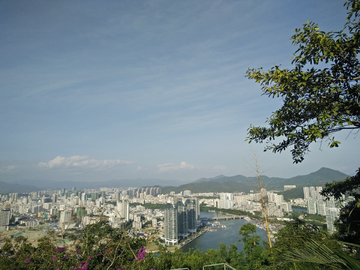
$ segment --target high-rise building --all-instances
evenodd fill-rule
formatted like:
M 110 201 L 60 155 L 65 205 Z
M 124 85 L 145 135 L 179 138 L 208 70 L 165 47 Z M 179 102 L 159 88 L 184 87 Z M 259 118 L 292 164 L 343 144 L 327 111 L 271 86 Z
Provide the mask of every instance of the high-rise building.
M 316 188 L 312 186 L 310 188 L 309 186 L 310 193 L 310 197 L 314 199 L 315 201 L 317 199 L 317 195 Z
M 330 200 L 326 200 L 326 207 L 331 208 L 335 208 L 335 201 L 333 196 L 328 199 Z
M 284 198 L 283 195 L 280 195 L 276 194 L 275 199 L 275 201 L 274 201 L 276 205 L 280 205 L 284 202 Z
M 194 198 L 195 203 L 196 215 L 196 220 L 199 220 L 200 218 L 200 205 L 199 200 L 198 198 Z
M 188 232 L 188 219 L 187 210 L 184 204 L 180 201 L 178 201 L 175 205 L 177 209 L 177 216 L 178 236 L 181 237 L 185 238 L 188 237 L 189 233 Z
M 318 214 L 324 216 L 326 216 L 326 204 L 324 200 L 323 199 L 319 199 L 316 201 L 317 213 Z
M 318 186 L 314 187 L 312 186 L 310 187 L 303 187 L 304 195 L 304 199 L 306 200 L 311 197 L 312 198 L 315 200 L 322 199 L 324 199 L 322 195 L 320 193 L 322 190 L 323 189 L 322 186 Z
M 132 189 L 130 189 L 129 188 L 128 193 L 129 198 L 133 198 L 134 196 L 134 190 Z
M 86 216 L 86 211 L 85 207 L 81 206 L 83 207 L 77 207 L 76 212 L 76 216 L 80 221 L 82 218 L 82 217 Z
M 338 208 L 327 208 L 326 211 L 326 218 L 327 228 L 330 234 L 333 234 L 336 230 L 335 226 L 334 225 L 335 220 L 338 219 L 340 211 L 340 209 Z
M 37 214 L 39 212 L 43 211 L 43 206 L 41 205 L 32 205 L 31 210 L 32 213 Z
M 7 226 L 9 225 L 10 217 L 10 211 L 8 210 L 1 210 L 0 213 L 0 226 Z
M 177 218 L 178 218 L 177 212 L 177 208 L 176 208 L 171 204 L 166 204 L 165 209 L 164 215 L 165 237 L 165 243 L 168 244 L 173 244 L 173 245 L 178 243 L 178 225 L 177 227 L 178 222 Z
M 189 199 L 185 201 L 185 205 L 187 214 L 188 224 L 188 231 L 191 233 L 196 233 L 196 219 L 197 221 L 196 214 L 196 208 L 195 201 L 193 200 L 189 200 Z
M 310 214 L 314 214 L 318 213 L 316 211 L 316 200 L 312 198 L 308 198 L 307 203 L 307 212 Z
M 280 208 L 282 211 L 287 213 L 292 212 L 292 207 L 290 202 L 283 202 L 280 204 Z
M 135 229 L 141 229 L 142 227 L 141 215 L 135 214 L 134 213 L 132 227 Z
M 233 206 L 233 193 L 220 193 L 220 208 L 225 209 L 231 209 Z
M 60 223 L 69 223 L 71 220 L 72 215 L 72 211 L 70 210 L 65 210 L 61 212 L 60 217 Z
M 316 193 L 317 199 L 323 199 L 323 196 L 319 193 L 322 191 L 323 187 L 321 186 L 317 186 L 316 189 Z
M 270 202 L 272 202 L 276 204 L 277 205 L 281 205 L 284 201 L 283 195 L 281 195 L 271 192 L 267 192 L 268 200 Z M 260 196 L 259 200 L 261 198 Z
M 98 198 L 98 194 L 96 191 L 95 193 L 91 193 L 91 200 L 94 201 Z
M 55 216 L 53 215 L 57 215 L 58 211 L 59 210 L 55 207 L 52 207 L 50 210 L 50 215 Z
M 309 187 L 303 187 L 304 197 L 304 198 L 306 201 L 309 197 L 310 199 L 310 191 Z
M 38 195 L 37 191 L 33 192 L 31 192 L 31 195 L 32 199 L 35 199 L 33 200 L 37 199 Z
M 129 201 L 125 200 L 121 200 L 117 201 L 117 214 L 121 217 L 119 218 L 126 220 L 124 221 L 129 221 Z

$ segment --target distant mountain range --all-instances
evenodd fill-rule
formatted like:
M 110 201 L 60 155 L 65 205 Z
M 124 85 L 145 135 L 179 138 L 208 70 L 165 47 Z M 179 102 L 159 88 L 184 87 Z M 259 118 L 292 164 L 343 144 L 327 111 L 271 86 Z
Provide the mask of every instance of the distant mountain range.
M 202 178 L 190 183 L 178 186 L 177 187 L 173 186 L 162 187 L 162 192 L 167 193 L 171 191 L 179 192 L 185 190 L 190 190 L 194 193 L 203 192 L 248 192 L 253 189 L 256 193 L 258 189 L 257 184 L 259 180 L 255 177 L 247 177 L 242 175 L 238 175 L 229 177 L 221 175 L 213 178 Z M 283 191 L 284 185 L 295 185 L 298 187 L 321 185 L 323 185 L 328 182 L 337 181 L 344 179 L 349 176 L 338 171 L 327 168 L 322 168 L 317 171 L 306 175 L 297 176 L 290 178 L 270 178 L 266 176 L 261 176 L 262 186 L 269 190 L 274 190 Z
M 213 178 L 202 178 L 190 183 L 183 184 L 179 186 L 179 181 L 173 180 L 151 179 L 134 179 L 116 180 L 93 182 L 81 182 L 71 181 L 57 182 L 34 180 L 25 180 L 21 182 L 13 183 L 4 182 L 0 181 L 0 193 L 7 193 L 11 192 L 24 193 L 38 190 L 55 189 L 70 189 L 75 186 L 78 189 L 107 187 L 124 188 L 131 187 L 154 186 L 162 186 L 162 192 L 167 193 L 171 191 L 179 192 L 185 190 L 190 190 L 194 193 L 203 192 L 248 192 L 251 190 L 257 191 L 256 183 L 259 181 L 254 177 L 247 177 L 242 175 L 230 176 L 219 175 Z M 283 185 L 295 185 L 298 187 L 319 185 L 323 185 L 328 182 L 341 180 L 349 176 L 338 171 L 327 168 L 322 168 L 315 172 L 305 175 L 296 176 L 288 179 L 282 178 L 270 178 L 266 176 L 262 176 L 263 185 L 268 190 L 276 190 L 283 191 Z
M 0 182 L 0 194 L 12 193 L 16 192 L 17 193 L 26 193 L 38 190 L 38 188 L 34 186 L 30 185 L 17 184 L 13 184 L 1 181 Z

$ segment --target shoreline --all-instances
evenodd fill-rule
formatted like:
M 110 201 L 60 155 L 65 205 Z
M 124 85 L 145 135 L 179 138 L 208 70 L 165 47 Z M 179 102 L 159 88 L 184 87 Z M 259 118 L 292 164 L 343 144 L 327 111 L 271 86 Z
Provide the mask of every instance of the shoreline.
M 178 246 L 178 248 L 182 248 L 196 239 L 201 236 L 205 233 L 207 232 L 206 228 L 205 230 L 201 232 L 201 231 L 194 237 L 189 241 L 185 243 L 181 244 L 181 242 Z

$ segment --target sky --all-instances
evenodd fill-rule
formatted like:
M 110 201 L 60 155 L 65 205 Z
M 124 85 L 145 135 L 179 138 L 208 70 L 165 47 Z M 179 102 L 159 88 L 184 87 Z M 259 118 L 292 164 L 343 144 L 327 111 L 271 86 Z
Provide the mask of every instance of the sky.
M 338 149 L 328 149 L 326 141 L 313 144 L 310 152 L 301 164 L 293 164 L 289 150 L 279 154 L 263 152 L 265 145 L 245 142 L 249 125 L 263 126 L 272 113 L 282 105 L 281 101 L 263 96 L 259 85 L 245 77 L 248 67 L 269 69 L 275 64 L 291 68 L 291 59 L 296 49 L 290 39 L 294 31 L 309 20 L 317 23 L 322 31 L 340 30 L 345 23 L 346 11 L 341 0 L 299 1 L 276 0 L 258 1 L 249 0 L 225 1 L 202 0 L 194 1 L 15 1 L 5 0 L 0 3 L 0 180 L 14 183 L 39 179 L 51 181 L 103 181 L 119 179 L 155 178 L 188 182 L 204 177 L 243 175 L 253 176 L 254 151 L 265 175 L 284 178 L 311 173 L 323 167 L 331 168 L 353 176 L 359 165 L 359 136 L 343 132 L 335 135 L 342 143 Z

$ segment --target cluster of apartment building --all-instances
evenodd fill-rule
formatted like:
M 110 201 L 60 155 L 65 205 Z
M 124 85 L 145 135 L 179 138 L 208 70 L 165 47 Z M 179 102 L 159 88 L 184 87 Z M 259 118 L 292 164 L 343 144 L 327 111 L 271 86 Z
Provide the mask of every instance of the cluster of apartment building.
M 155 216 L 161 216 L 159 212 L 148 213 L 143 206 L 138 206 L 130 210 L 129 203 L 133 200 L 141 203 L 150 202 L 149 198 L 153 198 L 161 192 L 161 187 L 149 187 L 145 188 L 137 188 L 125 190 L 117 189 L 83 190 L 79 191 L 74 188 L 67 190 L 64 189 L 56 191 L 47 190 L 47 191 L 32 192 L 21 196 L 17 193 L 12 193 L 4 195 L 0 195 L 0 209 L 5 209 L 0 212 L 0 230 L 7 230 L 12 216 L 19 226 L 30 227 L 53 221 L 54 217 L 58 222 L 58 228 L 61 230 L 69 228 L 73 228 L 79 224 L 83 226 L 94 223 L 101 219 L 107 219 L 113 227 L 120 227 L 129 220 L 133 220 L 133 226 L 136 228 L 141 228 L 145 222 L 149 221 Z M 146 214 L 146 218 L 140 218 Z
M 200 217 L 200 207 L 199 202 L 197 198 L 193 199 L 188 199 L 184 201 L 179 200 L 174 204 L 166 204 L 164 215 L 164 227 L 165 225 L 164 237 L 165 243 L 168 244 L 173 245 L 178 243 L 179 239 L 185 239 L 191 234 L 197 232 L 197 221 Z
M 147 223 L 161 232 L 167 244 L 177 244 L 180 239 L 188 237 L 192 233 L 196 232 L 197 225 L 200 215 L 200 204 L 225 209 L 236 209 L 251 212 L 264 212 L 262 206 L 264 198 L 267 215 L 279 218 L 283 217 L 292 211 L 291 203 L 285 201 L 283 195 L 278 194 L 274 191 L 268 191 L 264 188 L 259 192 L 241 193 L 215 193 L 211 192 L 194 194 L 188 189 L 178 193 L 161 194 L 161 187 L 147 187 L 123 189 L 119 188 L 107 188 L 78 190 L 74 187 L 70 190 L 52 190 L 32 192 L 25 195 L 14 193 L 0 195 L 0 219 L 0 230 L 7 230 L 11 218 L 21 226 L 33 226 L 56 220 L 57 229 L 62 230 L 69 228 L 82 227 L 106 218 L 114 228 L 121 228 L 131 223 L 134 230 L 139 230 Z M 307 202 L 308 213 L 326 216 L 329 232 L 334 232 L 333 221 L 339 216 L 339 210 L 335 205 L 334 199 L 326 200 L 320 195 L 322 187 L 304 187 L 304 199 L 296 199 Z M 143 203 L 156 204 L 166 204 L 165 210 L 155 209 L 145 209 Z M 297 186 L 284 186 L 284 190 L 293 188 Z M 130 208 L 130 204 L 135 205 Z
M 324 196 L 321 196 L 322 186 L 311 186 L 309 187 L 303 187 L 304 198 L 307 202 L 307 212 L 310 214 L 317 214 L 322 216 L 326 216 L 327 229 L 331 234 L 335 232 L 334 222 L 339 216 L 340 212 L 340 208 L 337 207 L 333 196 L 326 200 Z
M 212 199 L 204 200 L 204 203 L 210 206 L 223 209 L 235 209 L 254 213 L 255 211 L 259 212 L 263 212 L 262 202 L 262 198 L 264 199 L 266 209 L 268 216 L 280 217 L 284 217 L 288 213 L 292 211 L 291 202 L 285 202 L 283 195 L 280 195 L 275 192 L 270 192 L 263 188 L 260 192 L 254 193 L 256 192 L 251 191 L 247 194 L 243 193 L 218 193 L 219 197 L 218 199 Z

